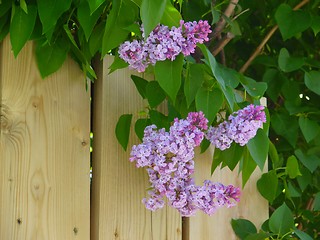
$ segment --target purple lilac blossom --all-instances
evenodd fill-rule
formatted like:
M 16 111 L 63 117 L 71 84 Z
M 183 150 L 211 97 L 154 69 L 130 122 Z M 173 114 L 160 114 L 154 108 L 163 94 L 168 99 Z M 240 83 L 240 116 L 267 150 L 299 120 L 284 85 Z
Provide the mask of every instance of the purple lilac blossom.
M 242 146 L 248 143 L 249 140 L 253 138 L 256 134 L 258 129 L 261 128 L 266 121 L 266 117 L 263 106 L 255 106 L 252 104 L 234 113 L 229 116 L 228 120 L 221 123 L 216 127 L 210 127 L 206 134 L 206 137 L 213 145 L 221 150 L 224 150 L 230 147 L 233 141 L 237 143 Z
M 204 137 L 204 132 L 208 127 L 208 121 L 202 112 L 191 112 L 186 119 L 175 119 L 168 133 L 163 129 L 159 129 L 154 125 L 146 127 L 144 134 L 143 143 L 133 147 L 131 153 L 130 162 L 136 161 L 136 167 L 146 167 L 151 185 L 151 189 L 148 193 L 150 198 L 142 200 L 146 208 L 154 211 L 163 207 L 165 202 L 164 198 L 166 197 L 169 205 L 175 208 L 180 212 L 182 216 L 193 216 L 197 209 L 201 210 L 208 214 L 213 214 L 216 209 L 224 205 L 232 206 L 239 201 L 240 189 L 232 186 L 225 186 L 220 183 L 213 183 L 207 179 L 202 186 L 196 186 L 194 180 L 191 176 L 194 171 L 194 148 L 200 145 Z
M 150 33 L 146 40 L 139 41 L 135 40 L 131 42 L 127 41 L 120 45 L 119 50 L 119 57 L 129 64 L 129 67 L 138 71 L 139 72 L 144 72 L 148 65 L 154 65 L 158 61 L 163 61 L 167 59 L 173 61 L 182 52 L 184 56 L 187 56 L 194 52 L 197 43 L 202 43 L 209 40 L 207 35 L 211 33 L 210 26 L 207 21 L 200 20 L 199 22 L 188 22 L 180 21 L 180 26 L 169 29 L 169 27 L 162 25 L 157 25 L 155 29 Z M 145 35 L 142 26 L 141 29 L 143 39 Z

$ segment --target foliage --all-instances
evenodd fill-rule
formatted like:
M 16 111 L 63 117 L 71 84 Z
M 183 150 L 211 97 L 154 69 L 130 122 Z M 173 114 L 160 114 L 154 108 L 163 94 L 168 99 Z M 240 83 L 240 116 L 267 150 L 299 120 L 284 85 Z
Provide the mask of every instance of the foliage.
M 111 67 L 111 71 L 128 66 L 117 55 L 117 48 L 123 41 L 142 35 L 137 22 L 143 23 L 147 35 L 159 23 L 170 26 L 178 26 L 180 18 L 189 21 L 208 20 L 213 26 L 211 41 L 206 46 L 201 44 L 195 54 L 186 58 L 179 57 L 175 62 L 166 61 L 146 70 L 151 73 L 155 73 L 155 81 L 148 82 L 139 76 L 131 76 L 142 97 L 148 100 L 149 108 L 134 125 L 138 136 L 142 139 L 142 129 L 151 123 L 167 128 L 174 117 L 186 117 L 188 112 L 201 110 L 206 113 L 212 125 L 216 125 L 231 113 L 252 102 L 257 104 L 262 96 L 266 96 L 270 116 L 262 132 L 247 146 L 241 147 L 233 144 L 227 151 L 216 151 L 212 165 L 212 171 L 219 166 L 233 169 L 239 165 L 244 185 L 258 164 L 261 169 L 268 153 L 269 157 L 269 172 L 264 174 L 257 183 L 258 190 L 270 203 L 270 219 L 258 230 L 246 219 L 233 220 L 232 225 L 237 235 L 242 239 L 319 239 L 320 211 L 320 124 L 320 43 L 319 39 L 320 23 L 320 0 L 255 1 L 249 0 L 232 1 L 222 0 L 213 1 L 205 0 L 59 0 L 1 0 L 0 5 L 0 41 L 10 32 L 13 54 L 17 56 L 27 41 L 33 39 L 36 43 L 36 55 L 41 76 L 45 77 L 57 70 L 63 63 L 68 53 L 72 56 L 89 78 L 94 79 L 96 75 L 90 63 L 95 55 L 115 54 L 115 61 Z M 131 119 L 131 115 L 125 115 L 120 119 L 116 133 L 122 145 L 126 149 Z M 159 112 L 157 107 L 165 101 L 168 105 L 168 115 Z M 256 56 L 253 62 L 247 60 L 251 56 Z M 201 144 L 202 151 L 206 149 L 206 144 Z

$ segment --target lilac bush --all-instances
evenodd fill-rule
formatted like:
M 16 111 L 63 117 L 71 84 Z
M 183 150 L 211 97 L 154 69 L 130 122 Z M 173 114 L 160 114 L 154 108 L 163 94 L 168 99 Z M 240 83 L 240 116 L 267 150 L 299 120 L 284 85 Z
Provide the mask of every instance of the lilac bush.
M 129 67 L 138 71 L 139 72 L 144 72 L 149 65 L 155 65 L 157 61 L 163 61 L 167 59 L 173 61 L 181 53 L 185 56 L 187 56 L 194 52 L 197 43 L 202 43 L 205 41 L 209 41 L 208 34 L 211 33 L 210 26 L 207 21 L 191 22 L 185 22 L 181 19 L 179 28 L 175 27 L 170 28 L 163 25 L 158 25 L 149 35 L 145 40 L 139 40 L 127 41 L 119 46 L 119 57 L 129 64 Z M 144 38 L 143 26 L 141 27 L 142 33 L 142 37 Z

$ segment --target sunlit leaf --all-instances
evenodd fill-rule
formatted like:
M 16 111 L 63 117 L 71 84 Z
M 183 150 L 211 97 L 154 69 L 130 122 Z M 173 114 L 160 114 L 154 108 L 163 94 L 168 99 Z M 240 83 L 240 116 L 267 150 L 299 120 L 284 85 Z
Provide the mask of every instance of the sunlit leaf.
M 258 129 L 256 136 L 247 143 L 247 146 L 250 153 L 253 159 L 257 164 L 261 170 L 263 170 L 268 154 L 269 144 L 269 140 L 266 134 L 262 129 Z
M 215 119 L 216 115 L 219 111 L 220 110 L 223 103 L 223 96 L 221 90 L 217 88 L 210 90 L 207 89 L 202 87 L 198 91 L 195 98 L 196 107 L 197 111 L 202 111 L 209 122 L 209 125 Z
M 299 169 L 299 165 L 297 160 L 295 156 L 291 155 L 293 156 L 291 156 L 287 159 L 286 170 L 286 171 L 290 178 L 293 178 L 291 179 L 298 177 L 296 176 L 301 176 L 300 170 Z
M 43 29 L 43 33 L 46 33 L 53 28 L 56 24 L 59 18 L 63 13 L 69 9 L 71 4 L 72 0 L 37 0 L 38 6 L 38 11 L 40 19 L 42 23 Z
M 37 9 L 34 5 L 30 5 L 29 8 L 28 14 L 25 13 L 24 10 L 19 7 L 15 7 L 15 12 L 13 17 L 12 18 L 10 26 L 10 39 L 14 55 L 16 57 L 30 37 L 33 31 L 35 24 L 37 13 Z
M 167 60 L 163 61 L 158 61 L 155 66 L 155 75 L 156 79 L 161 87 L 171 99 L 174 104 L 175 102 L 176 97 L 181 85 L 181 74 L 183 63 L 183 57 L 180 53 L 180 55 L 178 55 L 174 61 Z
M 168 0 L 142 0 L 142 2 L 140 10 L 141 19 L 144 27 L 145 37 L 148 37 L 151 31 L 155 28 L 157 24 L 159 24 L 162 17 L 164 13 L 167 1 Z

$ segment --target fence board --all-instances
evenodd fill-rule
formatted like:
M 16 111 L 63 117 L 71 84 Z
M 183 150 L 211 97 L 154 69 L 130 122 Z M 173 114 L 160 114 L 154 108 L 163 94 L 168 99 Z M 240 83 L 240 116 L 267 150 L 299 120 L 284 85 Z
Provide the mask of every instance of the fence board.
M 268 217 L 268 201 L 261 196 L 256 187 L 257 180 L 261 177 L 262 173 L 267 171 L 267 164 L 266 164 L 263 172 L 258 168 L 255 170 L 242 191 L 240 202 L 235 207 L 229 208 L 221 208 L 213 216 L 208 216 L 202 213 L 198 213 L 196 216 L 186 220 L 187 223 L 184 226 L 185 240 L 206 239 L 206 240 L 221 239 L 225 239 L 232 240 L 237 238 L 233 231 L 230 223 L 231 219 L 245 218 L 253 222 L 257 227 L 259 229 L 261 225 Z M 220 182 L 226 185 L 232 184 L 239 187 L 242 187 L 241 175 L 238 174 L 238 167 L 235 168 L 234 171 L 230 171 L 227 167 L 220 170 L 217 168 L 211 177 L 210 172 L 212 161 L 212 156 L 214 152 L 214 147 L 211 146 L 204 154 L 196 153 L 195 168 L 195 179 L 197 184 L 202 184 L 205 179 L 209 179 L 216 182 Z M 266 106 L 266 100 L 264 97 L 261 101 L 262 105 Z
M 90 108 L 89 93 L 85 91 L 83 74 L 73 60 L 68 59 L 59 71 L 43 81 L 40 76 L 35 61 L 33 44 L 29 42 L 16 59 L 14 59 L 8 37 L 1 43 L 0 56 L 0 107 L 1 113 L 0 148 L 0 239 L 5 240 L 31 239 L 52 240 L 62 240 L 66 239 L 89 240 L 90 212 L 89 146 Z
M 129 157 L 130 147 L 134 143 L 138 142 L 132 131 L 127 152 L 122 149 L 118 143 L 115 136 L 115 127 L 119 117 L 123 114 L 128 113 L 133 113 L 134 117 L 133 122 L 137 117 L 137 113 L 143 109 L 146 105 L 141 99 L 130 78 L 131 73 L 128 69 L 120 70 L 108 75 L 108 67 L 112 62 L 112 57 L 106 57 L 102 66 L 97 67 L 99 79 L 95 82 L 94 93 L 94 141 L 93 154 L 92 211 L 91 218 L 92 230 L 91 235 L 93 240 L 107 240 L 111 239 L 132 240 L 162 240 L 166 239 L 175 240 L 181 239 L 181 220 L 179 216 L 176 212 L 169 208 L 164 209 L 153 213 L 145 209 L 144 205 L 141 203 L 141 199 L 146 196 L 146 190 L 149 185 L 146 173 L 144 169 L 136 169 L 133 163 L 128 162 Z

